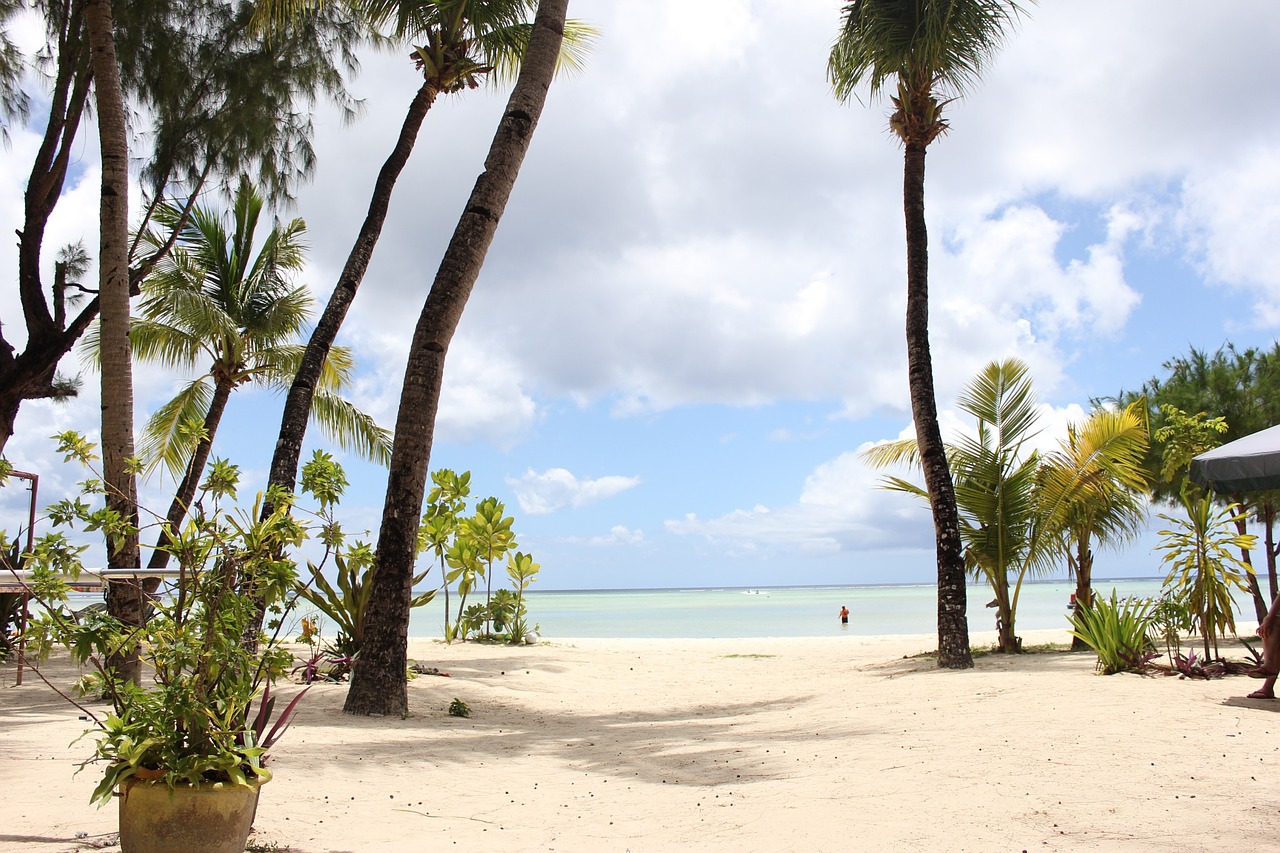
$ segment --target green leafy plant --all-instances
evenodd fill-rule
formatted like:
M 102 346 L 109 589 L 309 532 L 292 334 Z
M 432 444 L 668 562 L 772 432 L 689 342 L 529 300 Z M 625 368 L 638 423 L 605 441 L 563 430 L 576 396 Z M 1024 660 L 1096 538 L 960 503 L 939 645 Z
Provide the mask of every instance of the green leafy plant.
M 432 474 L 433 485 L 419 530 L 420 549 L 431 553 L 444 570 L 445 617 L 444 636 L 446 641 L 473 639 L 522 641 L 529 632 L 524 594 L 536 577 L 539 568 L 530 555 L 515 551 L 514 518 L 505 515 L 505 505 L 493 496 L 480 500 L 471 515 L 466 515 L 471 478 L 470 471 L 457 474 L 446 468 Z M 495 567 L 504 558 L 513 589 L 493 588 Z M 483 581 L 485 591 L 485 603 L 468 603 L 469 597 Z M 456 619 L 452 608 L 451 591 L 457 592 Z
M 156 780 L 171 786 L 209 782 L 251 787 L 271 779 L 264 762 L 267 749 L 284 733 L 298 704 L 295 697 L 277 717 L 268 685 L 288 669 L 293 655 L 272 637 L 254 646 L 243 642 L 244 633 L 256 624 L 259 602 L 287 602 L 294 587 L 296 563 L 285 555 L 310 537 L 290 494 L 274 489 L 265 497 L 275 509 L 264 516 L 262 494 L 249 509 L 222 505 L 234 500 L 238 473 L 224 465 L 218 478 L 208 480 L 184 527 L 171 533 L 168 546 L 178 569 L 170 589 L 150 599 L 150 615 L 141 626 L 127 626 L 103 612 L 72 612 L 67 603 L 67 581 L 79 576 L 78 552 L 68 551 L 58 532 L 46 535 L 25 559 L 31 578 L 29 591 L 41 606 L 27 628 L 27 646 L 36 659 L 35 672 L 55 647 L 68 649 L 74 662 L 93 670 L 78 686 L 105 699 L 111 708 L 102 716 L 68 696 L 93 722 L 85 734 L 97 736 L 95 759 L 103 768 L 102 779 L 91 795 L 94 802 L 108 802 L 117 786 L 129 779 Z M 84 500 L 59 502 L 49 514 L 55 526 L 79 524 L 92 529 L 99 518 Z M 136 645 L 148 676 L 134 684 L 107 666 L 112 655 Z M 93 460 L 80 442 L 80 454 Z
M 446 640 L 450 641 L 455 638 L 449 635 L 453 632 L 450 587 L 459 578 L 448 570 L 453 566 L 447 561 L 446 556 L 459 528 L 459 516 L 465 511 L 466 499 L 470 493 L 470 472 L 456 473 L 449 469 L 440 469 L 432 474 L 433 487 L 428 495 L 427 508 L 423 516 L 419 531 L 420 549 L 431 552 L 435 564 L 439 565 L 443 579 L 442 587 L 444 594 L 444 619 Z
M 1211 495 L 1198 496 L 1184 489 L 1181 501 L 1188 517 L 1184 519 L 1161 514 L 1161 518 L 1172 524 L 1174 528 L 1158 531 L 1163 540 L 1155 549 L 1165 551 L 1162 561 L 1169 569 L 1163 585 L 1185 605 L 1192 618 L 1192 628 L 1202 636 L 1204 658 L 1211 660 L 1219 658 L 1218 641 L 1220 637 L 1235 633 L 1234 606 L 1230 593 L 1233 587 L 1249 593 L 1246 577 L 1254 570 L 1238 558 L 1237 551 L 1254 547 L 1256 536 L 1236 532 L 1235 523 L 1240 517 L 1240 504 L 1232 504 L 1222 509 L 1215 509 Z
M 505 515 L 505 506 L 494 497 L 487 497 L 476 506 L 475 514 L 464 522 L 463 533 L 471 542 L 478 561 L 484 565 L 484 576 L 486 580 L 486 611 L 485 636 L 490 637 L 493 631 L 492 614 L 492 584 L 494 563 L 501 559 L 508 551 L 517 545 L 512 529 L 514 518 Z
M 1152 623 L 1153 601 L 1145 599 L 1118 601 L 1114 588 L 1110 600 L 1096 596 L 1092 606 L 1075 612 L 1071 634 L 1080 639 L 1097 654 L 1097 669 L 1103 674 L 1113 674 L 1121 672 L 1141 672 L 1155 655 L 1151 650 L 1148 631 Z
M 1182 636 L 1192 631 L 1194 621 L 1185 603 L 1176 597 L 1165 593 L 1155 601 L 1151 612 L 1152 630 L 1164 643 L 1168 662 L 1171 667 L 1176 667 L 1178 660 L 1182 658 L 1181 649 Z
M 471 716 L 471 710 L 467 704 L 458 698 L 454 698 L 450 704 L 447 712 L 452 716 L 467 718 Z
M 510 642 L 521 643 L 531 633 L 528 626 L 527 611 L 524 600 L 524 594 L 536 579 L 541 565 L 533 561 L 532 555 L 517 552 L 508 558 L 507 572 L 515 587 L 515 605 L 511 619 Z
M 376 568 L 373 549 L 365 543 L 357 542 L 348 552 L 334 555 L 336 574 L 333 584 L 327 579 L 322 567 L 308 561 L 309 584 L 299 583 L 296 589 L 297 594 L 334 622 L 337 631 L 336 636 L 325 642 L 324 653 L 338 661 L 328 673 L 329 677 L 340 680 L 349 670 L 349 663 L 357 660 L 363 636 L 365 614 L 372 589 Z M 423 606 L 433 600 L 437 590 L 431 590 L 413 597 L 411 607 Z M 415 585 L 421 582 L 428 572 L 424 571 L 414 578 Z

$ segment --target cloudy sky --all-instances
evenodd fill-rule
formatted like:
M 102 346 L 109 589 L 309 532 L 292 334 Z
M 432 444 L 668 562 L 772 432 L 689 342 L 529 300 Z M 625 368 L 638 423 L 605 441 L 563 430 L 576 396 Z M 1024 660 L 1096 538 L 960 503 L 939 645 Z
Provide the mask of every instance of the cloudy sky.
M 450 355 L 432 466 L 472 471 L 475 491 L 503 499 L 547 589 L 929 581 L 933 577 L 932 526 L 924 507 L 878 489 L 858 450 L 910 432 L 903 335 L 905 277 L 900 148 L 886 131 L 886 103 L 836 103 L 825 80 L 825 61 L 840 15 L 833 0 L 571 0 L 570 13 L 601 31 L 585 73 L 558 80 Z M 1034 7 L 975 91 L 949 108 L 952 130 L 929 150 L 926 197 L 931 246 L 931 333 L 939 406 L 946 429 L 964 428 L 952 405 L 959 391 L 988 361 L 1016 355 L 1030 364 L 1043 410 L 1043 444 L 1052 445 L 1095 398 L 1134 388 L 1191 347 L 1271 346 L 1280 328 L 1280 115 L 1272 85 L 1280 6 L 1269 0 L 1239 0 L 1213 16 L 1188 0 L 1075 0 Z M 386 425 L 394 424 L 408 339 L 443 250 L 483 159 L 507 92 L 481 91 L 441 102 L 431 112 L 396 193 L 386 230 L 341 338 L 361 360 L 356 401 Z M 352 90 L 367 103 L 362 119 L 348 127 L 322 108 L 318 115 L 319 171 L 286 215 L 306 218 L 312 251 L 304 279 L 323 301 L 334 284 L 417 82 L 411 64 L 399 52 L 367 55 Z M 16 467 L 41 473 L 40 503 L 60 498 L 81 477 L 55 457 L 48 436 L 62 428 L 96 432 L 98 395 L 90 376 L 82 399 L 68 406 L 27 403 L 6 453 Z M 214 451 L 243 465 L 247 492 L 263 484 L 282 402 L 266 392 L 240 391 Z M 48 246 L 80 238 L 96 246 L 96 142 L 84 136 L 79 185 L 70 187 Z M 348 528 L 376 530 L 384 494 L 380 470 L 343 456 L 353 485 L 343 508 Z M 3 153 L 1 217 L 15 229 L 34 137 L 17 130 Z M 1150 536 L 1122 552 L 1099 556 L 1099 577 L 1157 574 Z M 172 394 L 173 377 L 147 367 L 138 373 L 139 420 Z M 1 498 L 6 517 L 21 520 L 27 493 L 12 487 Z M 2 298 L 8 333 L 20 327 L 11 291 Z M 166 483 L 154 481 L 143 492 L 167 507 Z

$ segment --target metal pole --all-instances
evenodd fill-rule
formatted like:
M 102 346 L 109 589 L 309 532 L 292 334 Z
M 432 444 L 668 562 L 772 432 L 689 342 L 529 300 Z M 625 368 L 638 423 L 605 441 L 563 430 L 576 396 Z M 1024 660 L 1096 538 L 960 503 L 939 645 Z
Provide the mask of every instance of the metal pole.
M 25 664 L 25 637 L 28 621 L 29 592 L 24 583 L 21 601 L 19 620 L 19 633 L 18 656 L 16 676 L 16 686 L 22 686 Z M 31 473 L 12 470 L 9 475 L 30 481 L 31 498 L 30 496 L 26 552 L 31 553 L 34 549 L 34 528 L 36 517 L 36 509 L 38 485 L 38 475 Z

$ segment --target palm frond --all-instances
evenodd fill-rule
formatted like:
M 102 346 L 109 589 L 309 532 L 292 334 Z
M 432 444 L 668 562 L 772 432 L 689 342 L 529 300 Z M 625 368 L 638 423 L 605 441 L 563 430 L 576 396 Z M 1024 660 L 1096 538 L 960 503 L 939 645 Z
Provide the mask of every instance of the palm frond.
M 176 396 L 162 406 L 149 418 L 143 429 L 137 452 L 144 465 L 144 472 L 151 473 L 161 464 L 177 479 L 184 474 L 193 451 L 200 439 L 200 432 L 208 413 L 214 390 L 213 384 L 204 377 L 185 385 Z
M 358 410 L 353 404 L 330 392 L 316 391 L 310 416 L 331 439 L 368 460 L 386 466 L 391 461 L 392 432 L 379 426 L 371 416 Z
M 918 443 L 913 439 L 902 439 L 874 445 L 860 452 L 859 456 L 873 468 L 885 468 L 894 465 L 905 465 L 918 466 L 920 462 Z

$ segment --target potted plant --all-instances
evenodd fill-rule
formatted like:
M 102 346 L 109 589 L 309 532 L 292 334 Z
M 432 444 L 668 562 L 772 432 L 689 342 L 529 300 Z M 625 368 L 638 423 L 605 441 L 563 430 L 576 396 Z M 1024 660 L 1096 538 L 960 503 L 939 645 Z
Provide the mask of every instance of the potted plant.
M 109 706 L 105 712 L 63 693 L 93 721 L 86 734 L 98 738 L 94 759 L 103 775 L 91 798 L 100 805 L 119 795 L 121 842 L 123 853 L 184 850 L 190 853 L 243 851 L 256 808 L 259 787 L 272 777 L 265 763 L 268 748 L 285 731 L 301 693 L 274 719 L 270 682 L 289 668 L 293 656 L 272 638 L 260 643 L 243 642 L 257 624 L 263 603 L 285 601 L 295 579 L 295 563 L 283 554 L 307 538 L 307 530 L 290 514 L 291 496 L 280 492 L 269 495 L 274 510 L 263 519 L 261 497 L 251 510 L 222 510 L 220 500 L 234 495 L 238 472 L 224 462 L 215 464 L 186 525 L 168 538 L 175 568 L 165 586 L 149 598 L 149 613 L 141 626 L 128 626 L 93 608 L 76 613 L 68 606 L 67 580 L 79 576 L 79 552 L 58 532 L 42 538 L 25 560 L 31 595 L 42 605 L 27 630 L 27 645 L 41 661 L 56 647 L 69 649 L 74 661 L 90 671 L 76 686 L 81 695 L 98 695 Z M 64 501 L 49 508 L 55 525 L 95 520 L 84 501 Z M 121 677 L 106 662 L 122 652 L 140 656 L 143 674 L 135 684 Z

